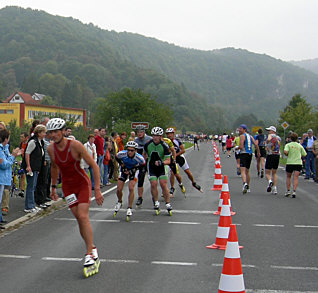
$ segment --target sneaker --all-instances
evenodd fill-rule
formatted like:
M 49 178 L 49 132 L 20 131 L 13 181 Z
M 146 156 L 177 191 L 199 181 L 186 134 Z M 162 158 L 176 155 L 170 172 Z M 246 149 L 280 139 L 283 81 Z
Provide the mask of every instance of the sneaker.
M 264 170 L 262 168 L 260 177 L 263 178 L 264 176 Z
M 121 202 L 117 202 L 114 208 L 115 212 L 118 212 L 122 206 L 122 203 Z
M 245 194 L 246 194 L 248 189 L 249 189 L 249 187 L 247 183 L 244 183 L 243 186 L 242 193 Z
M 288 190 L 287 192 L 286 190 L 285 197 L 289 197 L 291 194 L 290 190 Z
M 192 184 L 194 188 L 195 188 L 202 193 L 203 191 L 199 185 L 195 182 L 192 183 Z
M 37 212 L 41 211 L 42 209 L 42 208 L 35 206 L 34 210 Z
M 7 215 L 8 213 L 8 209 L 7 208 L 3 208 L 1 209 L 2 215 Z
M 39 207 L 43 209 L 45 209 L 49 207 L 45 204 L 40 204 Z
M 168 211 L 172 210 L 172 207 L 170 203 L 166 203 L 166 208 Z
M 131 208 L 127 208 L 126 216 L 127 215 L 128 216 L 132 216 L 132 209 Z
M 91 253 L 93 257 L 93 258 L 95 261 L 99 258 L 98 255 L 97 249 L 95 246 L 92 250 L 92 253 Z
M 92 254 L 85 254 L 84 262 L 83 266 L 84 264 L 84 267 L 88 267 L 95 264 L 94 258 Z
M 24 209 L 24 212 L 27 213 L 31 213 L 35 212 L 35 209 Z
M 278 187 L 274 186 L 272 188 L 272 194 L 277 195 L 277 188 Z
M 260 177 L 260 172 L 257 172 L 257 177 Z
M 241 174 L 240 168 L 237 168 L 237 175 L 240 176 Z
M 51 205 L 51 203 L 49 202 L 45 202 L 46 207 L 50 207 Z
M 251 191 L 249 187 L 247 190 L 247 193 L 250 193 Z
M 112 184 L 108 182 L 108 183 L 105 184 L 105 186 L 110 186 Z
M 142 204 L 143 200 L 143 198 L 142 197 L 138 197 L 137 202 L 136 200 L 136 205 L 139 206 Z
M 296 191 L 293 191 L 292 196 L 292 198 L 296 198 Z
M 23 193 L 22 191 L 18 193 L 18 197 L 19 196 L 22 198 L 24 198 L 24 191 Z
M 267 192 L 271 192 L 273 184 L 272 180 L 271 182 L 270 180 L 267 188 Z
M 179 186 L 181 190 L 182 193 L 185 193 L 186 191 L 186 190 L 183 184 L 181 184 L 183 183 L 179 184 Z

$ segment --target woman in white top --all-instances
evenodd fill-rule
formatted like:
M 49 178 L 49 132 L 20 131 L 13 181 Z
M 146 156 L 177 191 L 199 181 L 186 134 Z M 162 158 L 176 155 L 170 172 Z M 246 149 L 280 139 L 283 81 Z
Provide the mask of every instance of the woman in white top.
M 94 143 L 94 136 L 95 135 L 91 134 L 88 136 L 88 140 L 84 145 L 84 147 L 89 154 L 90 155 L 92 156 L 94 161 L 97 162 L 97 159 L 96 146 Z M 81 162 L 81 166 L 85 171 L 87 174 L 89 170 L 90 175 L 92 190 L 94 190 L 94 184 L 93 173 L 91 167 L 86 163 L 84 159 L 82 159 Z

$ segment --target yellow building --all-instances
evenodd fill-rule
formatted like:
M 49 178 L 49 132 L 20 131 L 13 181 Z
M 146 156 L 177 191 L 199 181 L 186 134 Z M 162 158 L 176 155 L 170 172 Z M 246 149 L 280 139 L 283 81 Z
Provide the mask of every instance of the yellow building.
M 76 125 L 81 125 L 86 126 L 86 110 L 84 109 L 73 108 L 43 105 L 40 104 L 44 95 L 36 94 L 32 95 L 20 92 L 15 92 L 5 99 L 4 103 L 0 103 L 0 120 L 7 124 L 12 120 L 16 120 L 18 128 L 22 125 L 24 121 L 32 121 L 36 117 L 40 115 L 52 117 L 61 114 L 65 114 L 67 119 L 73 118 L 77 118 Z

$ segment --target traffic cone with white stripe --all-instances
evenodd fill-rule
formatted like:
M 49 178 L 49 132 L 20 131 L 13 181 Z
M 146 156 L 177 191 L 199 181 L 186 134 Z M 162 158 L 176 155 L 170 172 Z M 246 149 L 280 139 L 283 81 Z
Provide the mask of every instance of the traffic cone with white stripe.
M 214 191 L 217 190 L 221 190 L 222 188 L 222 180 L 221 167 L 219 163 L 217 163 L 216 165 L 215 163 L 215 167 L 214 182 L 213 187 L 210 189 Z
M 241 264 L 239 247 L 237 237 L 236 226 L 232 224 L 230 226 L 228 242 L 227 242 L 222 271 L 219 284 L 218 293 L 245 293 L 245 287 Z
M 229 188 L 227 179 L 227 175 L 224 175 L 223 178 L 222 187 L 219 199 L 219 203 L 218 210 L 213 213 L 215 215 L 219 215 L 221 211 L 221 209 L 223 202 L 223 201 L 226 196 L 229 201 L 230 210 L 231 216 L 237 214 L 231 210 L 231 203 L 230 199 Z
M 223 205 L 222 206 L 220 215 L 218 225 L 215 242 L 211 245 L 205 247 L 207 248 L 212 249 L 219 249 L 223 250 L 226 248 L 227 240 L 229 235 L 229 231 L 231 223 L 231 217 L 229 203 L 227 198 L 226 197 L 223 201 Z

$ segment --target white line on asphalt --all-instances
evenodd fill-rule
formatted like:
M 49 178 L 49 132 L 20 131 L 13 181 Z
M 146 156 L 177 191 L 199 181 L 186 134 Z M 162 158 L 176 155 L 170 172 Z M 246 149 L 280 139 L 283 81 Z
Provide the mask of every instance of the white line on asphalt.
M 207 211 L 189 210 L 173 210 L 173 213 L 193 214 L 212 214 L 212 211 Z M 112 208 L 103 208 L 94 207 L 90 208 L 90 211 L 110 212 L 112 212 L 115 210 Z M 139 209 L 138 212 L 154 212 L 154 210 L 152 209 Z M 122 210 L 123 212 L 125 211 L 123 210 Z
M 170 221 L 167 223 L 172 224 L 176 224 L 191 225 L 199 225 L 202 223 L 194 222 L 176 222 Z
M 124 260 L 108 259 L 100 259 L 101 262 L 116 263 L 139 263 L 139 261 L 137 260 Z
M 66 258 L 50 257 L 42 257 L 42 260 L 57 261 L 81 261 L 84 259 L 82 258 Z
M 23 259 L 27 259 L 31 258 L 31 256 L 19 255 L 12 255 L 0 254 L 0 258 L 10 258 Z
M 294 227 L 299 228 L 318 228 L 318 226 L 303 225 L 294 225 Z
M 272 265 L 269 267 L 276 269 L 280 269 L 295 270 L 309 270 L 318 271 L 318 267 L 300 267 L 284 266 L 276 266 Z
M 144 223 L 148 224 L 149 223 L 150 224 L 155 223 L 159 223 L 156 221 L 131 221 L 131 223 Z
M 286 225 L 278 225 L 264 224 L 253 224 L 253 226 L 262 227 L 283 227 Z
M 168 265 L 186 266 L 197 266 L 197 263 L 181 262 L 176 262 L 160 261 L 152 261 L 151 264 L 155 264 Z
M 119 220 L 112 220 L 96 219 L 90 219 L 90 222 L 105 222 L 114 223 L 118 223 L 121 221 Z M 74 218 L 54 218 L 54 220 L 63 221 L 76 221 L 76 219 Z

